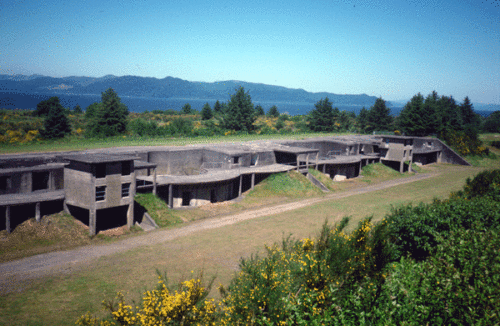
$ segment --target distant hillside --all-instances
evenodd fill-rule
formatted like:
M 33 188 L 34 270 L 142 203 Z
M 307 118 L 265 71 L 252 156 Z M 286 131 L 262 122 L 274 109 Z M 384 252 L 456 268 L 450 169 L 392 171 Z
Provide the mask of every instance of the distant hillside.
M 376 97 L 364 94 L 356 95 L 342 95 L 324 92 L 318 93 L 313 93 L 300 89 L 293 89 L 277 86 L 237 81 L 224 81 L 211 83 L 197 82 L 192 82 L 172 77 L 166 77 L 162 79 L 134 76 L 126 76 L 118 77 L 111 75 L 98 78 L 73 76 L 69 77 L 57 78 L 35 75 L 30 76 L 18 75 L 0 75 L 0 104 L 9 102 L 2 99 L 10 96 L 5 93 L 24 94 L 43 98 L 47 96 L 98 96 L 108 88 L 113 88 L 120 97 L 129 97 L 149 99 L 194 99 L 227 101 L 237 87 L 243 86 L 250 94 L 254 102 L 296 103 L 313 104 L 322 98 L 328 97 L 335 107 L 360 107 L 364 106 L 368 108 L 374 104 Z M 393 105 L 387 102 L 388 107 Z

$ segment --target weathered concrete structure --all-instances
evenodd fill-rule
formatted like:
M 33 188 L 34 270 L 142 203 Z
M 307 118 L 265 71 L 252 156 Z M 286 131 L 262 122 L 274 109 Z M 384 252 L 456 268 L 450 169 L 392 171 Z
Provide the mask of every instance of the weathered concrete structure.
M 343 136 L 339 137 L 323 137 L 292 141 L 260 141 L 237 144 L 233 143 L 176 147 L 135 147 L 64 153 L 54 153 L 0 156 L 0 228 L 9 232 L 27 218 L 34 217 L 39 221 L 43 215 L 64 209 L 89 226 L 89 231 L 92 235 L 108 227 L 123 225 L 131 226 L 140 216 L 134 216 L 134 197 L 136 192 L 152 192 L 164 200 L 170 208 L 192 207 L 235 199 L 271 174 L 296 170 L 305 174 L 311 168 L 318 169 L 335 180 L 357 177 L 363 166 L 381 161 L 401 172 L 411 169 L 411 162 L 425 164 L 440 162 L 468 165 L 466 161 L 437 139 L 395 136 Z

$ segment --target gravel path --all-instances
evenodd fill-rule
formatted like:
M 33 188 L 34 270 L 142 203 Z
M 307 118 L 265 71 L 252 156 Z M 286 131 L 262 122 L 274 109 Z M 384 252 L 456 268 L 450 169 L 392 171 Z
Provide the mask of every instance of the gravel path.
M 240 213 L 219 218 L 213 218 L 197 221 L 185 226 L 173 229 L 152 231 L 143 235 L 109 244 L 84 246 L 76 249 L 42 254 L 0 264 L 0 296 L 15 291 L 21 291 L 33 281 L 40 278 L 73 272 L 81 268 L 93 260 L 106 256 L 125 251 L 141 246 L 145 246 L 164 242 L 205 230 L 217 228 L 237 223 L 241 221 L 285 212 L 301 208 L 325 201 L 343 198 L 375 191 L 432 177 L 438 174 L 425 173 L 405 178 L 387 181 L 378 184 L 339 193 L 335 193 L 319 198 L 315 198 L 247 211 Z

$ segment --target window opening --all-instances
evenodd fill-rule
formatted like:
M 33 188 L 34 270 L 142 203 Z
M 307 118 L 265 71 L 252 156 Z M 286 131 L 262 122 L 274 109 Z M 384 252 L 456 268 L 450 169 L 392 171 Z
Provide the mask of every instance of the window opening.
M 106 164 L 104 163 L 99 164 L 95 165 L 95 177 L 98 178 L 105 178 L 106 174 Z
M 238 164 L 239 162 L 240 157 L 234 157 L 233 160 L 234 158 L 233 162 L 234 160 L 234 164 Z
M 211 189 L 210 192 L 210 202 L 212 203 L 216 203 L 217 201 L 216 191 L 215 189 Z
M 122 169 L 121 174 L 124 175 L 130 175 L 131 173 L 131 166 L 130 162 L 122 162 Z
M 11 185 L 11 181 L 10 177 L 6 176 L 2 176 L 1 178 L 0 176 L 0 191 L 6 191 L 10 189 Z
M 255 166 L 257 164 L 258 160 L 258 155 L 252 155 L 251 160 L 251 166 Z
M 46 171 L 42 172 L 33 172 L 32 175 L 32 190 L 35 191 L 40 190 L 44 190 L 49 188 L 49 182 L 50 172 Z
M 129 197 L 130 193 L 130 183 L 124 183 L 126 184 L 122 184 L 122 189 L 121 194 L 122 192 L 122 198 L 125 197 Z
M 97 187 L 96 188 L 96 194 L 95 192 L 96 201 L 103 201 L 105 200 L 106 190 L 106 186 L 99 186 Z

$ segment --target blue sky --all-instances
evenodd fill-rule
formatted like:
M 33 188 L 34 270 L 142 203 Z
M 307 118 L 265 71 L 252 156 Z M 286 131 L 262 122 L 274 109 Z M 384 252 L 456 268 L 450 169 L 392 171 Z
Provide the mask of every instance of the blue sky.
M 379 96 L 387 100 L 409 99 L 418 92 L 427 95 L 434 89 L 441 95 L 451 95 L 461 102 L 466 95 L 474 102 L 500 104 L 500 0 L 447 0 L 365 1 L 361 0 L 299 1 L 250 0 L 246 1 L 105 1 L 81 0 L 77 1 L 5 0 L 0 2 L 0 74 L 41 74 L 51 76 L 76 76 L 133 75 L 161 78 L 172 76 L 191 81 L 212 82 L 226 80 L 236 80 L 299 88 L 312 92 L 324 91 L 340 94 L 365 94 Z

